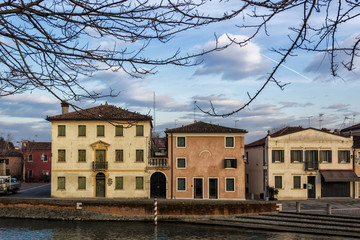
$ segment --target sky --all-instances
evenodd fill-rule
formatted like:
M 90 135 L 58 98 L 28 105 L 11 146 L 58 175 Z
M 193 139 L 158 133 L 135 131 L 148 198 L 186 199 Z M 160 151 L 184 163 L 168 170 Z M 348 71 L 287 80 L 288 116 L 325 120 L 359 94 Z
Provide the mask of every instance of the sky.
M 198 59 L 201 63 L 192 67 L 162 66 L 156 68 L 156 73 L 139 78 L 134 78 L 122 71 L 115 72 L 110 70 L 96 73 L 92 78 L 84 77 L 80 80 L 91 90 L 107 91 L 110 87 L 121 93 L 116 97 L 101 99 L 95 102 L 72 102 L 83 108 L 91 107 L 106 103 L 153 116 L 155 129 L 158 134 L 163 135 L 166 128 L 172 128 L 200 121 L 248 130 L 244 142 L 249 143 L 265 136 L 268 130 L 274 130 L 289 126 L 297 126 L 318 128 L 341 129 L 360 122 L 360 110 L 357 104 L 360 86 L 360 62 L 355 60 L 355 71 L 349 72 L 340 67 L 338 72 L 341 77 L 335 78 L 330 75 L 329 58 L 322 54 L 302 51 L 297 51 L 284 63 L 275 76 L 279 82 L 287 84 L 282 91 L 275 83 L 270 83 L 249 107 L 227 118 L 213 117 L 201 112 L 198 107 L 209 111 L 211 101 L 218 113 L 226 113 L 235 109 L 248 100 L 248 94 L 254 95 L 266 79 L 267 75 L 282 57 L 271 48 L 287 47 L 291 44 L 287 35 L 292 36 L 289 27 L 298 25 L 302 16 L 295 12 L 289 12 L 276 17 L 267 27 L 267 34 L 263 31 L 247 45 L 243 47 L 233 45 L 222 51 L 213 52 Z M 19 147 L 22 140 L 51 141 L 51 124 L 44 118 L 61 113 L 60 102 L 46 92 L 34 91 L 0 98 L 0 136 L 10 140 Z M 166 44 L 154 42 L 146 49 L 147 54 L 157 56 L 168 56 L 179 48 L 183 53 L 196 51 L 200 49 L 207 49 L 214 45 L 214 34 L 218 35 L 220 44 L 227 42 L 226 34 L 237 39 L 242 39 L 250 36 L 251 30 L 236 27 L 241 21 L 241 17 L 230 21 L 215 24 L 181 33 Z M 338 46 L 349 46 L 360 33 L 355 30 L 360 28 L 360 22 L 356 20 L 338 30 Z M 101 42 L 93 42 L 92 44 L 113 45 L 113 39 L 101 39 Z M 321 14 L 314 16 L 313 22 L 321 24 Z M 336 60 L 340 63 L 346 57 L 339 53 Z M 217 8 L 208 8 L 209 12 L 222 11 Z M 134 43 L 133 48 L 142 45 Z

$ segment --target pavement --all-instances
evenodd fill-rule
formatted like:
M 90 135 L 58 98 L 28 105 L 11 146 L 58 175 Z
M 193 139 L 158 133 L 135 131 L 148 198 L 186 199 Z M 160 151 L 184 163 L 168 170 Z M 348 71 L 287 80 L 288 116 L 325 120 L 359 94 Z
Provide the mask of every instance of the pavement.
M 38 183 L 30 183 L 25 182 L 21 183 L 20 191 L 29 189 L 34 188 L 35 188 L 43 186 L 50 184 L 51 183 L 36 182 Z

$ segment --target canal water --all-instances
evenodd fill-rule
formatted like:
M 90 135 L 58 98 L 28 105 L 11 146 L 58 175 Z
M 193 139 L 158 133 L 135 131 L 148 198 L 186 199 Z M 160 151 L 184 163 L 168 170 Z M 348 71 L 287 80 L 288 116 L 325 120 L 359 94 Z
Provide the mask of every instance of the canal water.
M 324 239 L 345 239 L 343 238 L 292 233 L 253 231 L 226 227 L 208 226 L 192 224 L 166 223 L 160 223 L 156 228 L 152 223 L 132 222 L 93 222 L 38 220 L 16 219 L 0 219 L 0 239 L 13 240 L 23 240 L 59 239 L 63 240 L 78 239 L 83 239 L 87 240 L 97 239 L 101 240 L 106 239 L 135 239 L 139 240 L 158 239 L 215 239 L 219 240 L 226 239 L 247 239 L 251 240 L 260 239 L 278 240 L 282 239 L 291 240 Z

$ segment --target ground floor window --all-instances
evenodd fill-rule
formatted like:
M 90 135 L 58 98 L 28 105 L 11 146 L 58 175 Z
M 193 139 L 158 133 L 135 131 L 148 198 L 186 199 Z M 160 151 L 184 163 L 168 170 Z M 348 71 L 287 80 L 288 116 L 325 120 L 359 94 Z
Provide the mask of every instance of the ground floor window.
M 186 178 L 177 178 L 177 191 L 186 191 Z
M 226 178 L 226 184 L 225 182 L 226 187 L 225 185 L 226 192 L 234 192 L 235 190 L 235 179 L 233 178 Z
M 277 188 L 281 189 L 282 187 L 282 176 L 275 176 L 275 188 Z
M 293 188 L 296 189 L 301 189 L 301 176 L 294 176 L 293 179 L 293 185 L 294 183 Z
M 81 190 L 85 190 L 86 188 L 86 177 L 78 177 L 78 189 Z
M 123 178 L 122 176 L 120 177 L 115 177 L 115 189 L 120 190 L 124 189 L 123 188 Z
M 61 190 L 65 190 L 65 186 L 66 188 L 65 183 L 65 177 L 58 177 L 58 189 Z
M 143 177 L 136 177 L 136 189 L 138 190 L 142 190 L 143 188 Z

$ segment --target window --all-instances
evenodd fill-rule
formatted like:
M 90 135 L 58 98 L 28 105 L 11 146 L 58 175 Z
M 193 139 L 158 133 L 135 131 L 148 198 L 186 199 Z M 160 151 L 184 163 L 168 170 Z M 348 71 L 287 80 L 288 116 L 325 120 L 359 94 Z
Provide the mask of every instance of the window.
M 294 176 L 293 179 L 293 188 L 296 189 L 301 189 L 301 176 Z
M 338 162 L 341 163 L 349 163 L 350 161 L 350 151 L 348 150 L 339 150 L 338 153 Z
M 124 189 L 123 188 L 123 178 L 122 176 L 120 177 L 115 177 L 115 189 L 120 190 Z
M 177 158 L 177 168 L 186 168 L 186 159 L 184 158 Z
M 123 162 L 123 150 L 117 149 L 119 150 L 115 150 L 115 161 L 118 162 Z
M 177 178 L 177 191 L 186 191 L 186 178 Z
M 136 136 L 144 136 L 144 126 L 142 125 L 136 125 Z
M 136 150 L 136 162 L 143 162 L 144 160 L 144 151 L 142 150 Z
M 78 136 L 86 136 L 86 125 L 78 125 Z
M 237 159 L 224 159 L 224 168 L 237 168 Z
M 275 188 L 277 188 L 281 189 L 282 187 L 282 176 L 275 176 Z
M 11 175 L 10 169 L 6 169 L 6 174 L 7 176 Z
M 272 150 L 272 162 L 284 162 L 284 150 Z
M 65 177 L 58 177 L 58 190 L 65 190 L 65 186 L 66 188 L 65 183 Z
M 66 126 L 64 125 L 58 125 L 58 136 L 66 136 Z
M 34 171 L 30 170 L 28 172 L 28 177 L 32 177 L 33 176 L 33 172 Z
M 104 125 L 97 125 L 97 136 L 99 137 L 103 137 L 105 135 L 104 130 L 105 130 L 104 127 L 105 129 Z
M 186 138 L 184 137 L 177 137 L 177 147 L 186 147 Z
M 58 162 L 65 162 L 66 160 L 66 151 L 63 149 L 59 149 L 58 152 Z
M 317 170 L 318 168 L 318 151 L 316 150 L 306 150 L 305 153 L 305 170 Z
M 233 148 L 234 146 L 234 137 L 226 137 L 225 140 L 225 147 L 228 148 Z
M 123 126 L 122 125 L 119 125 L 115 126 L 115 136 L 123 136 Z
M 321 150 L 320 153 L 320 162 L 331 163 L 332 161 L 332 151 L 330 150 Z
M 303 151 L 301 150 L 291 150 L 291 160 L 292 164 L 294 162 L 302 162 L 303 160 Z
M 42 161 L 44 162 L 48 162 L 48 155 L 44 154 L 42 155 L 43 157 Z
M 136 189 L 138 190 L 142 190 L 143 188 L 143 177 L 136 177 Z
M 32 155 L 28 155 L 28 162 L 32 162 L 33 160 L 33 156 Z
M 85 190 L 86 188 L 86 177 L 78 177 L 78 189 L 81 190 Z
M 9 165 L 9 159 L 5 159 L 5 164 L 8 165 Z
M 78 150 L 78 162 L 86 162 L 86 150 Z
M 235 179 L 233 178 L 226 178 L 226 187 L 225 185 L 226 189 L 226 192 L 235 192 Z

